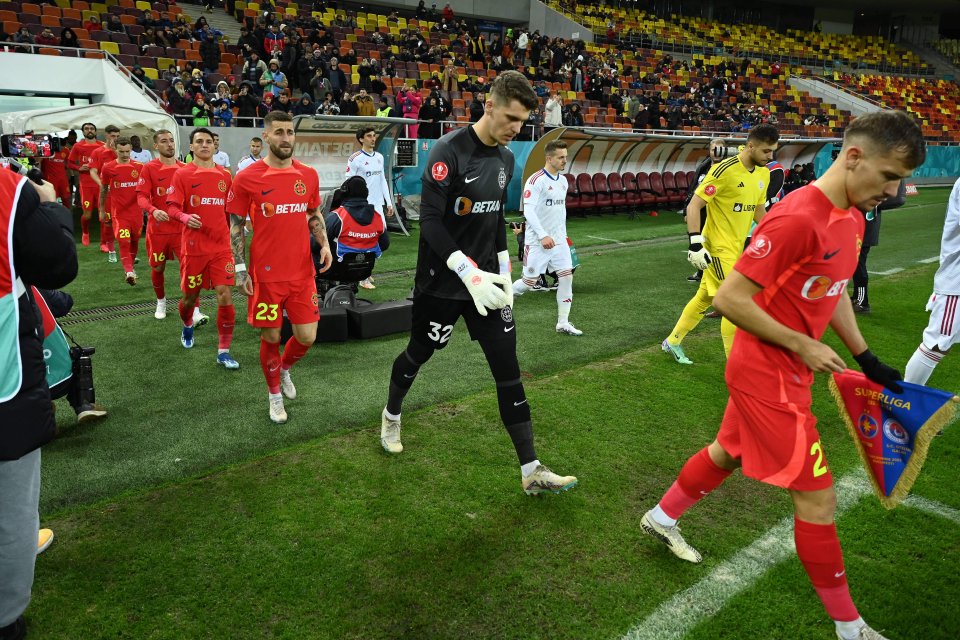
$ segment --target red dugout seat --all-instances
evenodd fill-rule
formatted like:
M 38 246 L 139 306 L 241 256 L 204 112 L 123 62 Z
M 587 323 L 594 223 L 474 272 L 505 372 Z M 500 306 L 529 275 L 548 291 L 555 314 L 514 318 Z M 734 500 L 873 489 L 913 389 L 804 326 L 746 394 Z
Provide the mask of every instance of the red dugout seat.
M 596 207 L 597 203 L 597 198 L 590 175 L 586 173 L 581 173 L 577 175 L 576 182 L 577 189 L 580 195 L 581 208 L 587 210 Z
M 637 186 L 641 199 L 641 206 L 655 206 L 658 202 L 657 196 L 651 187 L 650 179 L 648 174 L 644 172 L 639 172 L 636 177 L 637 181 Z
M 620 208 L 624 208 L 628 205 L 628 201 L 625 189 L 623 185 L 622 178 L 619 173 L 614 172 L 609 175 L 607 180 L 611 195 L 612 201 L 612 205 L 615 209 Z
M 638 190 L 636 176 L 633 172 L 626 172 L 622 175 L 622 179 L 628 206 L 638 208 L 641 206 L 642 202 L 641 196 Z
M 606 174 L 601 173 L 597 173 L 592 176 L 592 181 L 596 197 L 596 206 L 598 209 L 603 208 L 612 208 L 612 197 L 608 183 Z
M 575 177 L 571 174 L 564 174 L 568 187 L 565 204 L 568 214 L 572 211 L 576 212 L 580 215 L 582 207 L 580 193 L 578 189 Z
M 650 187 L 656 199 L 656 204 L 666 204 L 670 201 L 670 197 L 667 194 L 663 184 L 662 174 L 658 172 L 653 172 L 649 174 Z

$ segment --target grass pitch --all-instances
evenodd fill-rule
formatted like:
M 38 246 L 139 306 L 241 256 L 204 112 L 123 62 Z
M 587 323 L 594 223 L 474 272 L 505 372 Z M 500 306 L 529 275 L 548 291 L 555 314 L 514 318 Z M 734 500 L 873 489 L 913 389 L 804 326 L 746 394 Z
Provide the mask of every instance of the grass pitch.
M 91 314 L 96 320 L 65 325 L 84 344 L 94 344 L 98 399 L 112 410 L 107 421 L 82 427 L 72 426 L 67 405 L 60 403 L 61 437 L 44 449 L 41 521 L 56 530 L 57 542 L 38 559 L 33 605 L 27 611 L 35 638 L 617 638 L 791 513 L 784 493 L 736 475 L 684 517 L 684 534 L 706 556 L 703 565 L 683 564 L 638 530 L 639 517 L 663 494 L 687 457 L 712 439 L 724 408 L 723 353 L 716 321 L 705 320 L 685 342 L 693 367 L 680 367 L 658 349 L 692 291 L 679 216 L 662 212 L 660 218 L 572 220 L 569 230 L 581 251 L 571 318 L 586 334 L 577 338 L 556 335 L 554 295 L 530 293 L 517 300 L 519 355 L 533 412 L 539 458 L 559 472 L 579 475 L 580 486 L 565 495 L 536 499 L 523 495 L 515 455 L 498 417 L 494 391 L 481 352 L 459 325 L 449 346 L 425 366 L 404 406 L 404 454 L 390 458 L 379 448 L 378 427 L 392 360 L 406 344 L 406 335 L 313 348 L 293 372 L 300 396 L 287 404 L 290 421 L 281 427 L 269 423 L 255 332 L 238 322 L 233 351 L 243 368 L 233 373 L 215 367 L 215 329 L 199 328 L 193 351 L 180 348 L 174 305 L 165 321 L 154 321 L 151 307 Z M 957 523 L 904 506 L 890 513 L 868 496 L 838 522 L 853 594 L 865 618 L 893 639 L 960 637 L 959 532 Z M 861 318 L 861 327 L 874 352 L 901 369 L 920 339 L 935 265 L 918 262 L 937 255 L 947 190 L 925 190 L 902 209 L 884 215 L 881 245 L 871 253 L 871 271 L 905 270 L 871 282 L 872 315 Z M 793 556 L 688 632 L 688 638 L 832 638 L 832 626 Z M 105 263 L 93 246 L 82 251 L 81 277 L 71 288 L 79 310 L 151 302 L 146 267 L 136 288 L 123 284 L 119 268 Z M 959 428 L 937 439 L 914 493 L 958 509 Z M 821 377 L 815 387 L 815 405 L 829 464 L 837 478 L 860 466 Z M 417 240 L 398 237 L 384 260 L 374 299 L 402 298 L 410 288 Z M 930 380 L 933 386 L 960 391 L 960 363 L 947 357 Z M 827 339 L 849 363 L 853 362 L 829 333 Z

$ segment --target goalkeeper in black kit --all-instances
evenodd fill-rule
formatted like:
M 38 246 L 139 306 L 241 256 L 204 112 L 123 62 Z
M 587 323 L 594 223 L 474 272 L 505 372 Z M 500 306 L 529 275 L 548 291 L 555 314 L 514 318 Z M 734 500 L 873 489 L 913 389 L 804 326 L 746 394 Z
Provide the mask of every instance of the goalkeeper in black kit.
M 472 339 L 480 344 L 496 383 L 500 415 L 514 445 L 521 466 L 522 486 L 526 494 L 558 493 L 576 486 L 577 477 L 554 474 L 536 457 L 530 411 L 521 381 L 516 352 L 516 326 L 512 311 L 512 283 L 503 209 L 514 168 L 514 156 L 506 145 L 516 137 L 539 100 L 525 77 L 517 71 L 506 71 L 492 83 L 480 121 L 441 137 L 432 149 L 422 178 L 421 231 L 413 300 L 413 320 L 409 344 L 393 363 L 387 404 L 382 415 L 381 444 L 389 454 L 403 452 L 400 436 L 402 403 L 417 374 L 437 349 L 443 349 L 451 338 L 456 321 L 462 316 Z

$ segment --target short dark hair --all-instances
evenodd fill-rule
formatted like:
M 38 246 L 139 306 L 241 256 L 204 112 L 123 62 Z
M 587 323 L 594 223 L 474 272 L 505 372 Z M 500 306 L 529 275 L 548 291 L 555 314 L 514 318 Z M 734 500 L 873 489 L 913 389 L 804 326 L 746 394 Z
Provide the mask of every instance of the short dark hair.
M 567 144 L 565 141 L 557 139 L 558 140 L 552 140 L 546 144 L 544 149 L 545 155 L 552 155 L 554 151 L 565 149 L 569 146 Z
M 91 122 L 86 122 L 81 125 L 81 130 L 88 125 L 94 128 L 95 132 L 97 129 L 97 125 Z
M 896 110 L 884 110 L 858 116 L 847 126 L 843 137 L 844 147 L 855 139 L 867 139 L 872 147 L 884 154 L 895 152 L 902 154 L 906 165 L 915 168 L 923 164 L 926 156 L 926 147 L 922 131 L 915 118 L 904 111 Z
M 776 144 L 779 139 L 779 131 L 773 124 L 764 123 L 756 126 L 751 129 L 747 138 L 747 142 L 760 142 L 770 144 Z
M 156 142 L 161 134 L 171 134 L 172 136 L 172 132 L 166 129 L 162 129 L 157 131 L 153 134 L 153 141 Z
M 190 144 L 194 144 L 195 136 L 199 134 L 205 134 L 210 136 L 212 141 L 214 135 L 208 128 L 202 127 L 193 129 L 190 133 L 189 140 Z
M 212 133 L 212 135 L 215 140 L 220 138 L 219 134 L 216 133 Z
M 132 140 L 128 137 L 124 136 L 120 137 L 116 140 L 116 146 L 121 146 L 132 145 Z
M 366 134 L 372 131 L 376 131 L 375 127 L 368 125 L 364 125 L 359 128 L 356 132 L 356 138 L 359 142 Z
M 489 92 L 491 99 L 495 102 L 502 105 L 508 104 L 512 100 L 516 100 L 529 110 L 534 110 L 539 104 L 539 100 L 530 83 L 522 73 L 514 70 L 510 70 L 502 73 L 494 80 L 490 87 Z
M 105 130 L 106 133 L 120 133 L 120 128 L 115 125 L 111 124 L 106 127 Z
M 272 126 L 276 122 L 293 122 L 293 116 L 289 113 L 277 110 L 278 111 L 272 111 L 267 114 L 264 119 L 264 127 L 266 128 Z
M 250 142 L 258 142 L 262 143 L 262 139 L 259 137 L 254 137 L 252 138 L 251 138 Z

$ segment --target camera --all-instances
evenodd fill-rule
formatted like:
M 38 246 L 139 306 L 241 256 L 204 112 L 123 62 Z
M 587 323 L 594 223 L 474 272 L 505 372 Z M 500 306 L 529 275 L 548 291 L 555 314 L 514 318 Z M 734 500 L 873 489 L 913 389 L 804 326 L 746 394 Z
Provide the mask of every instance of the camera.
M 71 359 L 73 364 L 73 371 L 75 382 L 67 393 L 72 406 L 77 407 L 95 404 L 95 395 L 91 357 L 96 351 L 94 347 L 73 346 L 70 350 Z
M 38 135 L 29 131 L 23 134 L 9 134 L 0 136 L 0 150 L 4 156 L 15 158 L 50 158 L 60 149 L 60 141 L 58 137 L 47 134 Z

